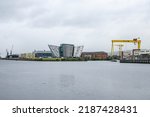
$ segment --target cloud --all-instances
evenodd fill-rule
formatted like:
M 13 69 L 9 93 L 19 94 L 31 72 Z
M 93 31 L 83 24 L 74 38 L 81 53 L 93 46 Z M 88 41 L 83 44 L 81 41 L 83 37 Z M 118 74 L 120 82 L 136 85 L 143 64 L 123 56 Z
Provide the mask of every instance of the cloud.
M 16 48 L 16 52 L 31 51 L 36 48 L 41 50 L 47 48 L 47 44 L 73 43 L 85 45 L 85 50 L 92 51 L 101 50 L 110 51 L 111 39 L 130 39 L 138 37 L 141 37 L 142 41 L 143 48 L 147 48 L 149 47 L 148 43 L 150 43 L 149 39 L 150 35 L 149 33 L 150 21 L 149 22 L 150 14 L 149 16 L 150 8 L 150 4 L 149 0 L 87 0 L 43 0 L 45 1 L 39 0 L 0 0 L 0 29 L 1 33 L 0 38 L 0 43 L 2 43 L 0 46 L 1 53 L 5 53 L 5 49 L 9 47 L 13 44 Z

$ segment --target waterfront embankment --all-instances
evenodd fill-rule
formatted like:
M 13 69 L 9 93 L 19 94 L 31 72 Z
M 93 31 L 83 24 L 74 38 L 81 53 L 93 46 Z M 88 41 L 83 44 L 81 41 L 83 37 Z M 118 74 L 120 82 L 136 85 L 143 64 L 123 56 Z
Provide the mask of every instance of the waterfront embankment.
M 88 60 L 90 59 L 76 58 L 24 58 L 26 59 L 22 58 L 14 58 L 10 59 L 9 57 L 9 59 L 5 58 L 0 59 L 3 60 L 9 60 L 22 61 L 44 61 L 42 62 L 47 61 L 55 61 L 53 62 L 57 61 L 55 62 L 59 61 L 57 62 L 62 61 L 108 61 L 111 59 L 92 59 Z
M 150 64 L 150 60 L 120 60 L 120 63 L 137 63 L 146 64 Z

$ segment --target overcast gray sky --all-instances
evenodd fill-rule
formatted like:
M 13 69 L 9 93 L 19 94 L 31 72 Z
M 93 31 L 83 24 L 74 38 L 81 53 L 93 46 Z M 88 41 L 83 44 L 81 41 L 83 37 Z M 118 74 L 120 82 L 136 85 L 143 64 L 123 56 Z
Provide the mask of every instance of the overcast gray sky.
M 34 49 L 39 50 L 48 50 L 48 44 L 53 44 L 58 45 L 61 43 L 71 43 L 77 45 L 84 45 L 84 51 L 105 51 L 109 52 L 111 47 L 111 39 L 132 39 L 137 37 L 141 37 L 142 43 L 142 48 L 150 49 L 150 0 L 0 0 L 0 51 L 1 55 L 6 55 L 6 49 L 10 50 L 12 45 L 14 45 L 14 52 L 17 53 L 28 52 L 32 52 Z M 127 45 L 125 49 L 129 49 L 131 46 Z

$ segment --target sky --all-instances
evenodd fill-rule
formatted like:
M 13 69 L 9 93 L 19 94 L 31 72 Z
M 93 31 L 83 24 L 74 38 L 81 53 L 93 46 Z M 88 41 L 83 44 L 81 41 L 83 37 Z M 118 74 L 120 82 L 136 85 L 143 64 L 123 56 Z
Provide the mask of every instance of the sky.
M 142 49 L 150 49 L 150 0 L 0 0 L 0 55 L 5 57 L 7 48 L 10 51 L 13 45 L 13 53 L 20 53 L 31 52 L 35 50 L 49 50 L 48 44 L 55 45 L 59 45 L 62 43 L 69 43 L 77 45 L 84 45 L 84 51 L 104 51 L 109 52 L 111 48 L 111 40 L 116 39 L 131 39 L 135 38 L 140 37 L 142 41 Z M 137 48 L 132 44 L 125 44 L 124 49 Z

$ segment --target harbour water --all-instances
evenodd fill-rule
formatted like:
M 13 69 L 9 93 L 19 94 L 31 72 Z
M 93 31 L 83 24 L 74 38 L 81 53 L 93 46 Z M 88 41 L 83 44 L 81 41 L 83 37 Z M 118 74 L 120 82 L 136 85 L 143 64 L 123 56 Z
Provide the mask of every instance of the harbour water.
M 77 62 L 46 62 L 24 61 L 10 61 L 0 60 L 0 100 L 6 100 L 10 99 L 12 100 L 16 99 L 20 100 L 24 99 L 25 100 L 31 99 L 36 100 L 72 100 L 70 99 L 77 100 L 103 100 L 101 99 L 110 100 L 141 100 L 150 99 L 150 64 L 121 64 L 117 62 L 101 61 Z

